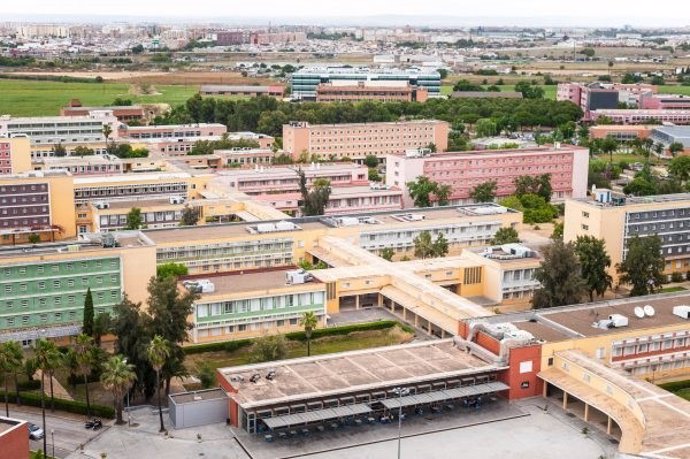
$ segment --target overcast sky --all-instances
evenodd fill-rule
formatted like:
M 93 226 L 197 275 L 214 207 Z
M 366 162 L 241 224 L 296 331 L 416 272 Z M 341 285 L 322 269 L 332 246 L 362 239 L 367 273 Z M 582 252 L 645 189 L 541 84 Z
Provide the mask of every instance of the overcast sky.
M 318 17 L 392 15 L 463 17 L 510 17 L 531 18 L 547 17 L 572 18 L 573 24 L 583 25 L 582 18 L 595 18 L 600 23 L 615 25 L 622 24 L 626 21 L 636 24 L 663 25 L 690 25 L 690 0 L 668 0 L 656 3 L 645 0 L 579 0 L 575 1 L 555 0 L 424 0 L 249 0 L 118 0 L 106 2 L 82 0 L 0 0 L 0 21 L 3 14 L 32 14 L 145 16 L 170 17 L 238 18 L 245 17 L 303 18 Z

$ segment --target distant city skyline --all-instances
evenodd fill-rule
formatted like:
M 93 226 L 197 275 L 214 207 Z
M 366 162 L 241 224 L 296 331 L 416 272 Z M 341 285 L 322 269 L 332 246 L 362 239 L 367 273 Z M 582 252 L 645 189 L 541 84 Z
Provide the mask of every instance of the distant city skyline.
M 490 25 L 601 26 L 621 26 L 625 24 L 640 26 L 690 26 L 690 5 L 670 2 L 663 8 L 655 8 L 639 0 L 611 0 L 607 1 L 581 0 L 576 5 L 548 0 L 526 0 L 518 3 L 513 0 L 495 0 L 491 2 L 440 0 L 421 2 L 414 0 L 399 0 L 393 4 L 386 0 L 352 0 L 348 2 L 315 2 L 311 0 L 258 0 L 242 5 L 231 2 L 220 4 L 215 0 L 198 0 L 191 2 L 152 0 L 120 0 L 114 3 L 85 2 L 77 0 L 26 0 L 22 2 L 1 2 L 0 13 L 10 20 L 35 18 L 62 20 L 67 22 L 84 21 L 88 19 L 103 20 L 105 16 L 115 19 L 174 21 L 188 20 L 192 22 L 205 21 L 257 23 L 270 20 L 280 23 L 309 24 L 343 24 L 382 25 L 395 24 L 461 26 L 486 24 Z

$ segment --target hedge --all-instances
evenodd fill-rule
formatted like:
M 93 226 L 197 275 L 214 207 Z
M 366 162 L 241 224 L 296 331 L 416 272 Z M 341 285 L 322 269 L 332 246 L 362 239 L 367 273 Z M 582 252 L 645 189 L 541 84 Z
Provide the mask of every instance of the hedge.
M 398 326 L 407 332 L 414 333 L 413 329 L 407 325 L 391 320 L 381 320 L 381 321 L 348 325 L 337 327 L 332 327 L 315 329 L 312 333 L 312 339 L 316 339 L 329 336 L 340 336 L 349 334 L 355 332 L 389 329 Z M 199 353 L 224 351 L 228 352 L 232 352 L 242 348 L 250 346 L 254 343 L 254 339 L 243 339 L 238 340 L 187 346 L 183 348 L 186 355 L 198 354 Z M 306 341 L 306 333 L 303 331 L 284 334 L 286 339 L 296 341 Z
M 667 391 L 675 393 L 681 390 L 690 388 L 690 380 L 686 380 L 682 381 L 671 382 L 658 385 Z
M 76 414 L 86 414 L 86 404 L 80 401 L 55 398 L 54 401 L 54 407 L 58 410 Z M 20 397 L 22 404 L 30 406 L 39 407 L 41 406 L 41 398 L 40 393 L 30 392 L 20 392 Z M 112 419 L 115 415 L 115 411 L 114 408 L 106 406 L 91 404 L 91 415 Z M 50 396 L 45 396 L 45 405 L 46 407 L 50 406 Z

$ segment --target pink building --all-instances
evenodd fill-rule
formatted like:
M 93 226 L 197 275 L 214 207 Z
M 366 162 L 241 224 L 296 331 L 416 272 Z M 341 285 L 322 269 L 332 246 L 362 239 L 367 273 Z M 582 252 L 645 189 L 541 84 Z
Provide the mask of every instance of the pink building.
M 197 124 L 181 125 L 129 126 L 121 124 L 118 132 L 120 137 L 126 139 L 157 139 L 220 136 L 227 132 L 227 127 L 222 124 L 215 124 L 199 123 Z
M 258 167 L 251 169 L 226 170 L 218 172 L 213 180 L 214 185 L 228 191 L 242 192 L 254 196 L 269 194 L 291 193 L 299 192 L 299 178 L 297 172 L 297 166 Z M 336 163 L 334 164 L 313 164 L 303 168 L 309 186 L 317 179 L 325 179 L 329 180 L 333 188 L 347 186 L 368 186 L 368 167 L 351 163 Z
M 511 195 L 515 191 L 514 180 L 522 176 L 535 176 L 550 173 L 554 200 L 561 200 L 569 197 L 585 198 L 587 190 L 589 152 L 586 148 L 567 145 L 527 149 L 497 150 L 410 156 L 406 155 L 389 155 L 386 159 L 387 168 L 386 184 L 392 187 L 399 187 L 406 190 L 406 184 L 423 175 L 438 183 L 448 185 L 452 188 L 451 205 L 470 202 L 470 193 L 476 186 L 489 181 L 497 182 L 496 196 L 500 198 Z M 405 192 L 404 207 L 411 207 L 413 203 L 409 193 Z
M 604 116 L 611 119 L 614 124 L 647 124 L 653 122 L 669 122 L 675 124 L 690 124 L 690 110 L 662 110 L 664 109 L 651 110 L 631 109 L 633 110 L 619 109 L 611 110 L 596 110 L 591 112 L 590 117 L 592 121 L 596 121 L 600 117 Z
M 647 93 L 640 95 L 638 108 L 648 110 L 690 110 L 690 97 L 682 95 L 657 95 L 651 93 Z
M 325 215 L 341 215 L 355 213 L 382 211 L 392 211 L 402 209 L 403 193 L 401 189 L 394 187 L 388 187 L 384 185 L 373 184 L 371 185 L 333 187 L 325 211 Z M 266 203 L 279 210 L 289 214 L 298 214 L 301 195 L 298 191 L 293 193 L 265 194 L 253 197 L 254 200 Z
M 596 125 L 589 128 L 589 133 L 592 139 L 602 139 L 607 137 L 611 137 L 619 141 L 630 141 L 637 138 L 641 139 L 645 139 L 650 136 L 654 126 L 650 125 L 605 125 Z
M 415 121 L 345 124 L 312 125 L 306 122 L 293 122 L 283 126 L 283 149 L 297 159 L 303 152 L 316 155 L 326 159 L 337 159 L 348 158 L 358 161 L 364 160 L 367 155 L 374 155 L 381 159 L 389 154 L 400 153 L 413 149 L 425 148 L 432 144 L 441 152 L 447 150 L 449 126 L 447 122 L 435 120 L 413 120 Z

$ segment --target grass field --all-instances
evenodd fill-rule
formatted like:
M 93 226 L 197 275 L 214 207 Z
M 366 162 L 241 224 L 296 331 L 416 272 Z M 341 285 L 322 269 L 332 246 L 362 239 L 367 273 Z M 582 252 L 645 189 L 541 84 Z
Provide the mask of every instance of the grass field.
M 152 87 L 156 94 L 146 95 L 139 95 L 135 93 L 136 86 L 122 83 L 67 83 L 48 81 L 14 80 L 6 80 L 0 79 L 0 114 L 9 114 L 15 116 L 41 116 L 58 115 L 60 108 L 66 105 L 72 99 L 79 99 L 84 106 L 97 106 L 111 104 L 116 97 L 131 99 L 134 103 L 166 103 L 172 105 L 181 104 L 198 91 L 198 85 L 156 85 Z
M 544 90 L 544 98 L 549 99 L 555 100 L 556 97 L 557 87 L 556 85 L 540 85 Z M 441 94 L 446 95 L 450 95 L 453 91 L 453 85 L 441 85 Z M 499 86 L 502 92 L 514 91 L 515 85 L 503 85 Z M 486 88 L 489 86 L 485 85 L 484 87 Z
M 662 288 L 659 293 L 673 293 L 686 291 L 687 289 L 683 287 L 679 286 L 674 286 L 676 287 L 670 287 Z M 689 394 L 690 396 L 690 392 L 689 390 Z
M 690 86 L 672 85 L 666 85 L 662 86 L 659 86 L 659 92 L 663 94 L 680 94 L 690 96 Z

